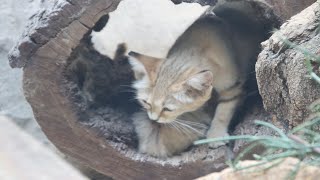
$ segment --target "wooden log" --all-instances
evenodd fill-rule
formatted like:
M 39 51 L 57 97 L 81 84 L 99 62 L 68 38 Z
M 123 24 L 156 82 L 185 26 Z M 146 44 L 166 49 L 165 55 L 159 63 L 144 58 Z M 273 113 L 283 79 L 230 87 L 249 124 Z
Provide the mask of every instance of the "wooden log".
M 120 61 L 111 62 L 110 58 L 101 55 L 91 48 L 87 40 L 91 29 L 101 17 L 116 9 L 119 1 L 113 0 L 71 0 L 65 1 L 61 0 L 54 2 L 52 7 L 43 11 L 34 17 L 31 24 L 21 40 L 9 55 L 11 67 L 23 67 L 24 73 L 24 89 L 25 95 L 33 110 L 36 119 L 49 139 L 56 145 L 59 150 L 100 172 L 115 179 L 191 179 L 225 168 L 225 148 L 211 150 L 205 146 L 194 147 L 178 156 L 166 159 L 158 159 L 143 154 L 139 154 L 136 150 L 137 140 L 130 118 L 130 112 L 135 105 L 127 101 L 122 101 L 131 94 L 114 93 L 116 90 L 105 93 L 111 97 L 106 98 L 109 103 L 95 108 L 88 108 L 84 102 L 78 84 L 70 78 L 66 69 L 77 59 L 86 58 L 95 62 L 103 62 L 103 66 L 107 68 L 105 76 L 109 77 L 108 81 L 110 86 L 105 87 L 106 91 L 120 86 L 119 82 L 128 83 L 132 77 L 130 68 L 125 58 Z M 244 122 L 236 127 L 235 134 L 273 134 L 269 130 L 253 125 L 252 121 L 256 119 L 271 121 L 270 117 L 259 103 L 254 103 L 244 118 Z M 244 146 L 244 142 L 238 142 L 233 150 L 237 152 Z M 256 15 L 263 15 L 264 11 L 259 11 Z
M 11 67 L 21 68 L 25 66 L 27 62 L 36 52 L 40 48 L 58 35 L 62 29 L 72 31 L 72 29 L 80 27 L 79 31 L 73 34 L 68 33 L 70 37 L 64 37 L 67 39 L 74 39 L 76 42 L 80 40 L 84 34 L 90 28 L 105 14 L 114 10 L 119 3 L 119 0 L 55 0 L 47 3 L 47 8 L 41 10 L 31 18 L 29 23 L 24 33 L 16 45 L 11 51 L 8 56 Z

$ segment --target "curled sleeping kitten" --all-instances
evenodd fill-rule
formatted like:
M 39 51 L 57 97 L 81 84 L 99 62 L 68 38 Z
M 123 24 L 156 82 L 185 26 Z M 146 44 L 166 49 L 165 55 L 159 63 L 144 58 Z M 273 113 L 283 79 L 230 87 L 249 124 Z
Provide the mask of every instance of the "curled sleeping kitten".
M 68 79 L 74 82 L 78 85 L 80 97 L 86 106 L 86 108 L 96 108 L 100 106 L 111 105 L 114 107 L 120 107 L 131 110 L 129 103 L 125 101 L 133 96 L 133 94 L 127 90 L 124 93 L 124 87 L 129 86 L 133 79 L 132 74 L 131 67 L 128 62 L 128 58 L 125 56 L 126 46 L 124 43 L 119 44 L 117 50 L 113 59 L 110 58 L 101 54 L 92 47 L 91 38 L 89 35 L 81 40 L 80 44 L 73 52 L 68 62 L 66 69 L 66 75 Z
M 262 40 L 261 34 L 255 32 L 249 27 L 243 27 L 239 30 L 225 19 L 211 14 L 207 16 L 203 15 L 197 20 L 179 37 L 171 48 L 166 58 L 156 58 L 134 52 L 129 53 L 129 61 L 133 69 L 136 80 L 133 85 L 136 90 L 136 97 L 145 110 L 132 116 L 139 140 L 139 151 L 145 153 L 158 157 L 167 157 L 181 152 L 191 145 L 194 141 L 204 137 L 213 138 L 228 136 L 228 126 L 235 111 L 242 101 L 244 92 L 243 87 L 250 69 L 252 59 L 256 56 L 259 49 L 259 45 Z M 209 100 L 213 100 L 217 102 L 214 116 L 204 110 L 210 106 Z M 225 144 L 225 142 L 210 143 L 210 147 L 217 147 Z M 218 93 L 217 97 L 212 96 L 213 92 Z M 227 16 L 229 13 L 223 13 Z

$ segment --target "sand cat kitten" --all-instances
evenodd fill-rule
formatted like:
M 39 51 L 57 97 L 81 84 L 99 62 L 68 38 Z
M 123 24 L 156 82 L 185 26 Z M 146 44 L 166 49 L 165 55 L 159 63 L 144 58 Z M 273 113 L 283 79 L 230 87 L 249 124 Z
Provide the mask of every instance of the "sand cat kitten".
M 259 48 L 259 43 L 262 37 L 249 27 L 243 27 L 239 30 L 225 19 L 211 14 L 208 16 L 202 16 L 191 25 L 177 40 L 170 50 L 166 58 L 162 59 L 139 54 L 140 53 L 130 52 L 130 63 L 132 66 L 136 80 L 133 86 L 137 91 L 136 97 L 146 111 L 144 112 L 138 112 L 133 118 L 139 140 L 139 151 L 155 156 L 160 157 L 171 156 L 184 150 L 196 140 L 204 136 L 208 138 L 212 138 L 228 136 L 228 125 L 236 109 L 242 100 L 243 86 L 247 76 L 250 62 Z M 209 107 L 208 100 L 213 99 L 218 101 L 214 117 L 204 109 Z M 216 143 L 209 146 L 216 147 L 226 143 Z M 218 97 L 212 97 L 212 92 L 217 92 Z

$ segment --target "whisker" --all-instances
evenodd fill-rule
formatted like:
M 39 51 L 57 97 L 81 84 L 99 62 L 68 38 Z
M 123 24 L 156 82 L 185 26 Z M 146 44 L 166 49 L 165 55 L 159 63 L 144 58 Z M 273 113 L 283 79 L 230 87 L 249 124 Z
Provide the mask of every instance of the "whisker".
M 202 135 L 203 137 L 204 134 L 196 129 L 187 124 L 183 123 L 179 121 L 175 121 L 180 124 L 181 124 L 181 125 L 186 127 L 190 129 L 191 130 L 192 130 L 200 135 Z
M 189 127 L 198 128 L 205 129 L 206 127 L 207 126 L 193 124 L 183 123 L 185 124 L 191 126 Z
M 181 119 L 177 119 L 178 121 L 189 125 L 191 126 L 195 126 L 203 128 L 207 128 L 208 127 L 204 124 L 190 121 L 183 120 Z
M 191 133 L 193 132 L 190 132 L 190 130 L 182 126 L 175 121 L 171 122 L 175 125 L 173 126 L 176 126 L 182 134 L 186 135 L 189 140 L 192 141 L 194 140 L 192 138 L 190 134 Z
M 187 133 L 192 133 L 189 128 L 184 127 L 186 126 L 180 125 L 182 124 L 178 122 L 178 120 L 173 121 L 175 122 L 177 126 L 181 128 L 181 129 Z
M 203 124 L 189 121 L 184 121 L 184 123 L 191 125 L 198 126 L 199 127 L 206 128 L 207 126 Z
M 186 132 L 189 133 L 195 133 L 193 131 L 197 132 L 192 128 L 189 128 L 191 127 L 187 125 L 178 121 L 176 121 L 177 125 Z
M 173 127 L 173 129 L 177 130 L 179 133 L 184 133 L 182 132 L 181 131 L 180 129 L 176 127 L 174 123 L 170 123 L 167 125 L 171 125 L 169 126 Z
M 183 134 L 188 135 L 188 133 L 184 131 L 185 130 L 178 125 L 180 124 L 174 123 L 172 124 Z

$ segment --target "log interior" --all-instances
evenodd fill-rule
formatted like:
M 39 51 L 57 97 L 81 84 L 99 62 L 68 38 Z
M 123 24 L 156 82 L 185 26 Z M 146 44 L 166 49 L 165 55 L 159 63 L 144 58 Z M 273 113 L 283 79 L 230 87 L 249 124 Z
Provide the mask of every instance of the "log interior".
M 69 94 L 69 98 L 75 106 L 75 111 L 77 112 L 78 120 L 84 127 L 96 133 L 123 154 L 135 160 L 157 162 L 161 164 L 170 164 L 175 166 L 179 166 L 183 163 L 207 158 L 214 159 L 216 153 L 220 157 L 224 155 L 220 150 L 210 150 L 206 147 L 198 148 L 191 148 L 181 156 L 177 156 L 165 160 L 156 158 L 141 154 L 137 152 L 137 146 L 138 142 L 130 116 L 135 112 L 139 111 L 141 107 L 134 98 L 134 91 L 130 86 L 133 80 L 133 75 L 126 56 L 113 60 L 106 56 L 102 55 L 93 48 L 90 39 L 90 32 L 84 36 L 78 47 L 75 48 L 68 59 L 64 74 L 67 81 L 64 86 L 67 94 Z M 83 86 L 88 82 L 87 76 L 91 77 L 98 83 L 92 83 L 92 87 L 88 90 Z M 86 94 L 89 90 L 95 97 L 93 102 L 88 102 Z M 82 61 L 80 63 L 73 63 Z
M 75 106 L 78 117 L 78 121 L 86 128 L 94 132 L 112 146 L 126 156 L 134 160 L 155 162 L 161 164 L 169 164 L 173 166 L 180 166 L 185 163 L 201 160 L 211 160 L 223 159 L 225 155 L 225 148 L 214 149 L 210 149 L 206 146 L 192 147 L 180 155 L 165 159 L 159 159 L 143 154 L 137 153 L 137 139 L 130 116 L 135 112 L 142 109 L 134 98 L 134 91 L 130 86 L 133 80 L 132 72 L 126 56 L 119 57 L 115 59 L 102 55 L 93 48 L 90 36 L 91 29 L 83 38 L 78 46 L 73 51 L 68 59 L 64 73 L 67 80 L 65 87 L 66 93 L 70 95 L 69 97 Z M 247 89 L 249 97 L 242 109 L 237 115 L 231 129 L 234 130 L 238 124 L 239 119 L 244 119 L 249 122 L 255 119 L 264 119 L 269 117 L 264 111 L 262 107 L 262 102 L 257 90 L 254 69 L 254 64 L 253 64 Z M 264 21 L 262 20 L 265 16 L 264 6 L 255 9 L 262 14 L 257 15 L 257 21 L 260 20 L 263 25 L 262 32 L 266 34 L 266 38 L 268 38 L 268 33 L 272 27 L 279 23 L 277 17 L 275 16 Z M 108 16 L 103 16 L 96 24 L 93 29 L 97 31 L 101 30 L 104 25 L 107 25 Z M 222 168 L 223 160 L 217 162 Z M 235 134 L 242 133 L 238 130 Z

